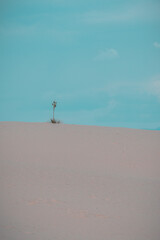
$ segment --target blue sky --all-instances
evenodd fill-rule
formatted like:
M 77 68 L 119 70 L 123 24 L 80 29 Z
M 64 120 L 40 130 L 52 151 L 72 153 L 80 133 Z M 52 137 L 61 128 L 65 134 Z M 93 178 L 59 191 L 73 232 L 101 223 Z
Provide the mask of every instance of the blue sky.
M 56 119 L 60 119 L 63 123 L 137 128 L 156 129 L 160 127 L 160 0 L 154 0 L 81 0 L 6 0 L 0 2 L 0 121 L 18 121 L 41 122 L 49 121 L 52 116 L 52 101 L 56 100 L 58 102 L 55 114 Z

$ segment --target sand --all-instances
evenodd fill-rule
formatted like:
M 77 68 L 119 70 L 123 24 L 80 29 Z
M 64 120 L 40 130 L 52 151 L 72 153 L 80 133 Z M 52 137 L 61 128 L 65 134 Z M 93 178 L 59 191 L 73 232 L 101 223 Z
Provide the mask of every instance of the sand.
M 42 123 L 0 122 L 0 129 L 0 240 L 160 240 L 160 234 L 160 131 L 139 130 L 123 128 L 118 128 Z

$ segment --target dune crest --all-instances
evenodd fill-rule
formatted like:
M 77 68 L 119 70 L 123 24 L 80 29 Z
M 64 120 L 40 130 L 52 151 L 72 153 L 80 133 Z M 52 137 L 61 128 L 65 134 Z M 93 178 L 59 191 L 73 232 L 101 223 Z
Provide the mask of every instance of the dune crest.
M 7 240 L 30 240 L 58 239 L 59 240 L 104 240 L 108 239 L 121 240 L 159 240 L 160 232 L 159 226 L 160 218 L 160 209 L 159 205 L 160 199 L 160 132 L 156 131 L 139 130 L 123 128 L 100 127 L 44 123 L 0 122 L 0 190 L 1 194 L 0 201 L 0 239 Z

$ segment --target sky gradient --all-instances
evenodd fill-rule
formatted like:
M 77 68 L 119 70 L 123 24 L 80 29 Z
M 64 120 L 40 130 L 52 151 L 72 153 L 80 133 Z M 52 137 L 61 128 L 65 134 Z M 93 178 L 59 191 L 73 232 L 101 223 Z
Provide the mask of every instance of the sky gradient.
M 56 100 L 58 102 L 54 117 L 64 123 L 74 124 L 125 127 L 147 129 L 160 129 L 160 0 L 111 0 L 27 0 L 6 0 L 0 2 L 0 121 L 11 121 L 44 122 L 49 121 L 52 116 L 52 101 Z

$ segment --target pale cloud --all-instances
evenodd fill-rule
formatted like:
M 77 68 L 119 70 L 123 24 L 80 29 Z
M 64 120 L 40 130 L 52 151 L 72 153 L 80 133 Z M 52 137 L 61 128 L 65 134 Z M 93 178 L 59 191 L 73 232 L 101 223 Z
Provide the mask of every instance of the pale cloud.
M 154 3 L 156 2 L 151 3 L 147 2 L 144 4 L 141 3 L 133 5 L 129 4 L 118 8 L 118 11 L 117 9 L 107 10 L 92 10 L 84 13 L 81 17 L 82 21 L 89 24 L 111 23 L 121 23 L 126 22 L 126 23 L 138 21 L 142 21 L 159 20 L 160 18 L 160 3 Z
M 160 102 L 160 75 L 158 75 L 152 78 L 152 79 L 148 84 L 147 89 L 148 93 L 157 97 Z
M 114 99 L 110 99 L 110 101 L 108 103 L 107 108 L 107 112 L 109 112 L 113 110 L 117 105 L 118 104 L 116 100 Z
M 27 26 L 19 25 L 14 26 L 16 25 L 14 25 L 2 27 L 0 27 L 0 34 L 6 36 L 18 36 L 16 35 L 20 36 L 31 35 L 35 35 L 37 28 L 37 27 L 34 23 L 34 25 Z
M 83 21 L 90 24 L 104 23 L 108 23 L 121 22 L 130 20 L 134 18 L 137 13 L 132 12 L 128 11 L 130 12 L 121 13 L 115 12 L 111 13 L 106 11 L 98 11 L 94 10 L 89 12 L 88 12 L 83 15 Z
M 100 51 L 96 57 L 93 59 L 96 61 L 103 61 L 107 59 L 113 59 L 118 57 L 119 56 L 117 50 L 112 48 L 108 49 L 106 49 L 102 51 Z
M 155 46 L 153 47 L 160 48 L 160 43 L 156 42 L 155 41 L 153 45 Z
M 51 38 L 55 41 L 58 41 L 62 43 L 65 42 L 69 42 L 73 41 L 79 36 L 79 32 L 77 31 L 64 30 L 60 30 L 54 29 L 51 25 L 51 27 L 39 24 L 34 24 L 30 25 L 15 25 L 3 27 L 0 26 L 0 34 L 3 36 L 37 36 L 41 37 L 43 35 L 47 36 Z

